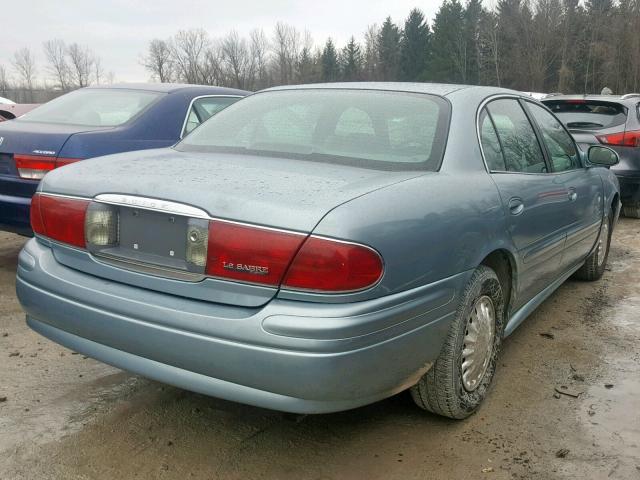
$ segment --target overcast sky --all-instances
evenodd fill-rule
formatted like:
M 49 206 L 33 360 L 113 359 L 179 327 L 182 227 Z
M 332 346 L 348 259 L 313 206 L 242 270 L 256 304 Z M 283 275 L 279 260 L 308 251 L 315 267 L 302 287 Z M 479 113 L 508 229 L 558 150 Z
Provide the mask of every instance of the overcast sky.
M 417 6 L 425 12 L 430 23 L 441 0 L 397 0 L 393 1 L 365 0 L 317 0 L 312 2 L 299 0 L 230 0 L 224 1 L 202 0 L 0 0 L 2 31 L 0 35 L 0 63 L 13 75 L 13 70 L 10 64 L 14 51 L 27 46 L 35 53 L 39 79 L 48 75 L 41 43 L 50 39 L 59 38 L 69 43 L 77 42 L 90 48 L 101 58 L 105 72 L 114 71 L 116 81 L 147 81 L 149 75 L 139 63 L 140 56 L 145 51 L 148 41 L 154 38 L 167 38 L 181 29 L 204 28 L 214 37 L 219 37 L 234 29 L 243 35 L 256 27 L 262 27 L 269 36 L 276 22 L 282 21 L 293 25 L 302 31 L 309 30 L 316 44 L 321 44 L 330 36 L 341 47 L 352 34 L 360 41 L 368 24 L 381 23 L 389 14 L 396 23 L 402 23 L 411 9 Z

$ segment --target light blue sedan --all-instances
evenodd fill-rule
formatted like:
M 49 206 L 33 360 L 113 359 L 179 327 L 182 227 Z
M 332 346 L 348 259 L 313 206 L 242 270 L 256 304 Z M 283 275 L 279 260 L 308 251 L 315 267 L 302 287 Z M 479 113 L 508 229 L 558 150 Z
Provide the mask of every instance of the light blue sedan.
M 559 121 L 539 102 L 516 92 L 488 87 L 424 84 L 349 83 L 275 88 L 246 97 L 214 116 L 173 148 L 131 152 L 80 162 L 46 175 L 33 201 L 31 221 L 35 236 L 19 254 L 17 291 L 31 329 L 76 351 L 141 375 L 211 396 L 284 411 L 311 413 L 339 411 L 367 404 L 409 389 L 419 407 L 450 418 L 465 418 L 476 410 L 487 394 L 496 369 L 501 342 L 569 276 L 596 281 L 604 272 L 612 230 L 620 210 L 618 182 L 607 167 L 617 162 L 615 151 L 596 145 L 583 155 Z

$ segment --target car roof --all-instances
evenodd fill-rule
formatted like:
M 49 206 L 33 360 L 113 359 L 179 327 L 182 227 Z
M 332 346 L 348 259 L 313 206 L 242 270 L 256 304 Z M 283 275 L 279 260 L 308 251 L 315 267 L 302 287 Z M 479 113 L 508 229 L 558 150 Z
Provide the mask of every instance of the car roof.
M 334 83 L 326 83 L 279 86 L 260 91 L 260 92 L 306 89 L 345 89 L 368 90 L 395 91 L 430 94 L 444 96 L 464 90 L 471 91 L 471 90 L 487 94 L 508 93 L 523 97 L 527 96 L 521 92 L 497 87 L 467 85 L 453 84 L 429 83 L 395 82 L 338 82 Z
M 121 83 L 105 85 L 93 85 L 85 88 L 96 89 L 119 89 L 138 90 L 165 93 L 172 93 L 181 91 L 198 90 L 205 90 L 209 93 L 214 94 L 232 94 L 247 95 L 252 92 L 235 89 L 215 86 L 175 83 Z

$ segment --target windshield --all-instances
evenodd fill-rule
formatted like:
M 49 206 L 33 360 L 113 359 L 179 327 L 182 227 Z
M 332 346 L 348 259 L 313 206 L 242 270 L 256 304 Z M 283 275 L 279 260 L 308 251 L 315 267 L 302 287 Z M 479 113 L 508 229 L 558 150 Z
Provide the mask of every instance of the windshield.
M 320 162 L 339 163 L 380 169 L 438 169 L 445 146 L 449 114 L 449 104 L 442 98 L 430 95 L 367 90 L 329 89 L 300 89 L 265 92 L 248 97 L 230 106 L 207 121 L 175 147 L 180 151 L 235 152 L 266 156 L 275 156 Z
M 624 124 L 627 118 L 627 109 L 622 105 L 617 103 L 597 100 L 579 100 L 567 100 L 545 101 L 546 106 L 562 121 L 567 128 L 572 129 L 578 129 L 597 130 L 616 126 Z
M 138 90 L 116 89 L 93 89 L 89 88 L 75 91 L 57 98 L 20 117 L 19 121 L 30 122 L 40 122 L 58 124 L 67 124 L 97 127 L 101 126 L 110 127 L 117 126 L 125 123 L 143 110 L 162 94 L 161 93 Z

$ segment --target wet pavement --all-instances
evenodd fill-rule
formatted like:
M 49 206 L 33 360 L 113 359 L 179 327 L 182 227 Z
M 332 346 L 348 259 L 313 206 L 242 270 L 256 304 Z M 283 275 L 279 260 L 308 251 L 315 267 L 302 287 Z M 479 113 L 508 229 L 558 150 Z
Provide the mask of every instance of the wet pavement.
M 245 406 L 202 396 L 137 377 L 71 352 L 28 330 L 14 292 L 14 278 L 18 252 L 25 239 L 0 232 L 0 479 L 90 479 L 97 478 L 182 479 L 335 479 L 356 478 L 379 479 L 541 479 L 572 478 L 599 479 L 640 479 L 640 220 L 621 219 L 613 239 L 609 268 L 602 280 L 592 283 L 568 281 L 506 340 L 494 386 L 480 412 L 465 421 L 452 421 L 427 414 L 415 407 L 407 393 L 349 412 L 316 416 L 297 416 Z

